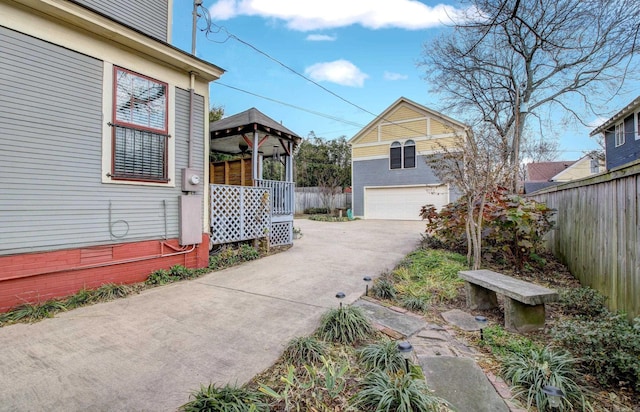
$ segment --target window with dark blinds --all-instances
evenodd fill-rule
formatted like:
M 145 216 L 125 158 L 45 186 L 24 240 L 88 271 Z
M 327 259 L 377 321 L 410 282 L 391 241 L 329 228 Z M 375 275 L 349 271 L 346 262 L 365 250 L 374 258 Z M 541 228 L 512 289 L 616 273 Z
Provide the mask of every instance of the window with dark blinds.
M 160 182 L 167 182 L 168 144 L 168 127 L 167 122 L 168 114 L 167 84 L 119 67 L 114 67 L 113 152 L 113 167 L 112 178 Z
M 404 145 L 403 149 L 404 153 L 403 154 L 404 168 L 415 168 L 416 162 L 416 150 L 414 141 L 408 140 Z
M 392 142 L 390 149 L 390 169 L 397 169 L 402 168 L 402 145 L 398 142 Z

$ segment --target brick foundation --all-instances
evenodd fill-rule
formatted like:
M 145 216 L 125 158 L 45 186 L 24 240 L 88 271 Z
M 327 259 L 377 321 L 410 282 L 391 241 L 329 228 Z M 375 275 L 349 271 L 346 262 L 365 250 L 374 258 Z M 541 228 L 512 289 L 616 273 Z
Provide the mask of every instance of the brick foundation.
M 128 284 L 144 281 L 154 270 L 167 269 L 175 265 L 181 265 L 191 268 L 203 268 L 208 266 L 208 252 L 209 238 L 208 234 L 203 234 L 201 243 L 188 253 L 182 253 L 177 239 L 147 241 L 46 252 L 31 253 L 18 255 L 0 256 L 0 313 L 24 303 L 39 303 L 52 299 L 71 295 L 84 288 L 93 289 L 107 283 Z

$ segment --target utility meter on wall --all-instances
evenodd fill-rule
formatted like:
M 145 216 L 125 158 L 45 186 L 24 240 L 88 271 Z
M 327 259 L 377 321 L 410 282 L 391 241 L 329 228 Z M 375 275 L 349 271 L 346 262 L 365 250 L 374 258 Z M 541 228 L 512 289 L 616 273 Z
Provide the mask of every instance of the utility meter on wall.
M 184 168 L 182 171 L 182 186 L 181 190 L 185 192 L 192 192 L 197 191 L 198 186 L 201 181 L 201 179 L 196 169 Z

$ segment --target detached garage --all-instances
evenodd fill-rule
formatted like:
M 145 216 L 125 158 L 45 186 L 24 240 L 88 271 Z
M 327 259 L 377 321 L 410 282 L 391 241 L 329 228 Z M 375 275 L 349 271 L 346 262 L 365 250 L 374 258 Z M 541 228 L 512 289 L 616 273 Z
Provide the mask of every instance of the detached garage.
M 364 215 L 365 219 L 416 220 L 420 220 L 419 212 L 424 205 L 431 204 L 435 205 L 437 209 L 441 209 L 445 205 L 449 203 L 449 189 L 447 185 L 426 185 L 392 187 L 364 187 Z

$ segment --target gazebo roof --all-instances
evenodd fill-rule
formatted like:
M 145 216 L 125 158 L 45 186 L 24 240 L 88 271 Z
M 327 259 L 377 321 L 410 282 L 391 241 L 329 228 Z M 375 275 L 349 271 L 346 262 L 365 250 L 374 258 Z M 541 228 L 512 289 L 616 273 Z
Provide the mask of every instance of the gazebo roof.
M 299 144 L 302 138 L 286 127 L 270 118 L 255 108 L 251 108 L 247 110 L 212 123 L 210 125 L 210 131 L 211 139 L 215 139 L 240 135 L 256 131 L 265 133 L 275 137 L 288 139 L 294 141 L 295 144 Z

